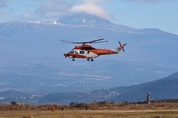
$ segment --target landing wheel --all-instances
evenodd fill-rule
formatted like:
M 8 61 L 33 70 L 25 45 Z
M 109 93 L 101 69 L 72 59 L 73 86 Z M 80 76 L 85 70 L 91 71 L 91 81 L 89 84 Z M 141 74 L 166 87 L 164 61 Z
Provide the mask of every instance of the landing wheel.
M 73 59 L 72 57 L 72 61 L 75 61 L 74 57 Z
M 89 58 L 87 58 L 87 61 L 89 61 Z
M 93 57 L 92 59 L 91 57 L 91 61 L 94 61 Z

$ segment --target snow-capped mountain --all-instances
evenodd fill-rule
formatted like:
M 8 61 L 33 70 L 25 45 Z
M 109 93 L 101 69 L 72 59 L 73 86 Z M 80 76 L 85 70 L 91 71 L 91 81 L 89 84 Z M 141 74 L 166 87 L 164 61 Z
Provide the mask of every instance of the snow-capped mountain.
M 56 21 L 62 23 L 62 24 L 75 25 L 85 25 L 92 26 L 96 26 L 102 24 L 100 25 L 106 24 L 104 25 L 110 24 L 112 23 L 104 18 L 100 17 L 99 17 L 95 15 L 92 15 L 84 13 L 78 13 L 76 14 L 75 14 L 64 16 L 58 20 Z

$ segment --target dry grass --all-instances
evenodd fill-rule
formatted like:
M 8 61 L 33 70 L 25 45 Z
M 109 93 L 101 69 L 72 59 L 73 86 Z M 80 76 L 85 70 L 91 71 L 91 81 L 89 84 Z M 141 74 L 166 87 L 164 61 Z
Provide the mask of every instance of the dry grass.
M 13 111 L 0 111 L 0 118 L 178 118 L 178 109 L 167 109 L 165 110 L 63 110 L 65 111 L 60 110 L 56 110 L 53 112 L 49 110 L 37 110 Z
M 118 103 L 112 104 L 114 103 L 106 102 L 102 102 L 102 104 L 100 103 L 88 103 L 87 105 L 87 109 L 89 110 L 85 110 L 86 108 L 86 104 L 66 105 L 53 105 L 49 104 L 41 105 L 36 105 L 38 106 L 26 104 L 21 105 L 15 104 L 17 105 L 4 104 L 0 104 L 0 118 L 178 118 L 178 103 L 153 103 L 149 105 L 150 104 L 136 104 Z M 52 113 L 51 108 L 53 106 L 54 106 L 56 110 Z

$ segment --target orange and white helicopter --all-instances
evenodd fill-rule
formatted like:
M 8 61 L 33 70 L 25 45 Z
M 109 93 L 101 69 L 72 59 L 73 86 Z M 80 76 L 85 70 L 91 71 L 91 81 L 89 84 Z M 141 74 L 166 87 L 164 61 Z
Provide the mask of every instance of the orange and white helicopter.
M 95 43 L 100 43 L 107 42 L 109 41 L 105 41 L 102 37 L 102 39 L 98 39 L 90 41 L 84 42 L 77 42 L 62 40 L 60 40 L 66 42 L 64 43 L 75 44 L 83 44 L 79 46 L 75 46 L 70 52 L 64 54 L 65 58 L 72 58 L 72 61 L 75 61 L 75 58 L 80 58 L 87 59 L 87 61 L 91 61 L 89 60 L 93 61 L 94 60 L 93 58 L 99 57 L 101 55 L 117 54 L 118 54 L 122 49 L 125 53 L 124 46 L 128 44 L 123 44 L 123 46 L 119 40 L 118 44 L 119 42 L 119 47 L 116 48 L 116 50 L 106 49 L 95 48 L 90 45 L 86 45 L 88 44 Z

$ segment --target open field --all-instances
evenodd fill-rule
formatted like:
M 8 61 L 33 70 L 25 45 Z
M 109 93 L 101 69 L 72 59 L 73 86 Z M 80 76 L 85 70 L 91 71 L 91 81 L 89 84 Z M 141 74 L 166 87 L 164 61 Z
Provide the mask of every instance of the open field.
M 97 102 L 91 103 L 71 103 L 70 105 L 50 104 L 39 105 L 21 104 L 16 104 L 12 102 L 11 104 L 0 104 L 0 118 L 178 118 L 178 104 L 177 102 L 169 103 L 168 102 L 156 103 L 147 104 L 143 103 L 139 104 L 131 103 L 119 103 L 105 102 L 101 102 L 95 103 Z M 53 106 L 54 107 L 54 111 L 52 111 Z
M 60 110 L 56 110 L 53 112 L 50 110 L 31 110 L 13 111 L 0 111 L 0 118 L 178 118 L 178 109 L 173 109 L 155 110 L 147 110 L 143 109 L 145 110 L 63 110 L 65 111 Z

